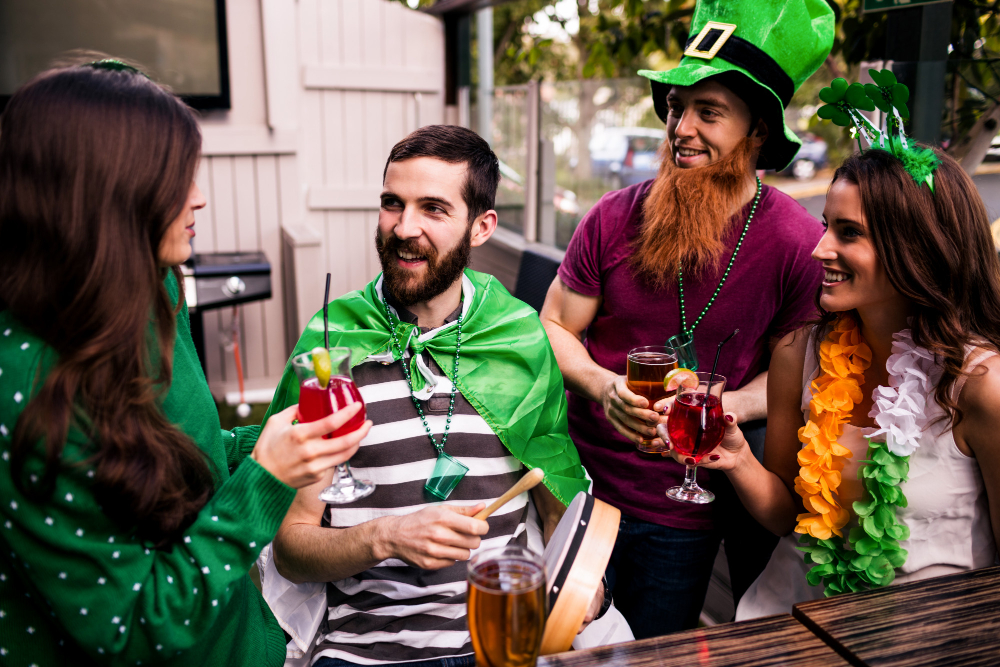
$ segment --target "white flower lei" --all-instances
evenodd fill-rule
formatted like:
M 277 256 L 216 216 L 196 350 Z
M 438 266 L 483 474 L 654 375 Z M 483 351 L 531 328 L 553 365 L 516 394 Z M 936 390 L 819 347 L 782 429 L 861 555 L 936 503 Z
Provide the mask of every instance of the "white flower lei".
M 942 368 L 935 356 L 927 350 L 914 344 L 909 328 L 893 334 L 892 353 L 885 364 L 890 375 L 888 387 L 878 386 L 873 394 L 874 404 L 868 416 L 874 419 L 879 428 L 867 437 L 872 438 L 884 435 L 888 449 L 898 456 L 909 456 L 921 445 L 921 439 L 931 423 L 941 415 L 942 410 L 932 395 L 942 373 Z

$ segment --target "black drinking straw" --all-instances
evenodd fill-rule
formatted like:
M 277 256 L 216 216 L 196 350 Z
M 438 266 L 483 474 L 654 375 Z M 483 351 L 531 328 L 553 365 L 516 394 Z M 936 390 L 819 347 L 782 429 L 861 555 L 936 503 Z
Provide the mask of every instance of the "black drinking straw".
M 717 367 L 723 345 L 733 338 L 736 334 L 740 333 L 738 328 L 731 334 L 718 344 L 716 356 L 713 365 L 708 385 L 706 392 L 706 396 L 710 394 L 711 387 L 713 385 Z
M 736 334 L 740 333 L 738 328 L 718 344 L 717 351 L 705 395 L 705 399 L 702 405 L 699 431 L 696 440 L 696 452 L 703 433 L 707 425 L 706 420 L 706 410 L 712 386 L 716 375 L 716 371 L 723 345 L 733 338 Z
M 327 272 L 326 279 L 323 312 L 324 336 L 324 343 L 325 349 L 329 349 L 328 311 L 327 313 L 331 279 L 331 274 Z

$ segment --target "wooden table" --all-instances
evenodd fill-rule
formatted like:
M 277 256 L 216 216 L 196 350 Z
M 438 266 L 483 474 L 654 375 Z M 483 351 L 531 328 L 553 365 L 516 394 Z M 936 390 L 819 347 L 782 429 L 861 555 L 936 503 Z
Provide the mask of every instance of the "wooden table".
M 790 615 L 780 615 L 737 624 L 732 623 L 697 629 L 644 640 L 563 653 L 542 657 L 538 661 L 538 667 L 604 666 L 609 665 L 636 667 L 736 667 L 847 667 L 848 663 Z
M 795 605 L 794 616 L 857 667 L 905 667 L 954 665 L 992 667 L 1000 665 L 1000 566 L 890 587 L 858 595 L 847 595 Z

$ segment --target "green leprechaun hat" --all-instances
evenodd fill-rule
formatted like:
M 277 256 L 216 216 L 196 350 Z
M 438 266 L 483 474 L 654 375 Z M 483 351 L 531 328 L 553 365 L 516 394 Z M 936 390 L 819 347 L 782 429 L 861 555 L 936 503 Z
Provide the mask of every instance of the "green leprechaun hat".
M 790 164 L 802 143 L 784 122 L 784 111 L 796 90 L 824 62 L 832 47 L 835 30 L 835 17 L 826 0 L 698 0 L 691 25 L 691 36 L 679 66 L 668 71 L 640 70 L 639 74 L 650 79 L 655 110 L 662 121 L 667 121 L 666 96 L 672 85 L 689 86 L 709 77 L 718 76 L 721 82 L 750 104 L 752 112 L 764 120 L 769 130 L 768 139 L 762 148 L 756 167 L 763 169 L 782 169 Z

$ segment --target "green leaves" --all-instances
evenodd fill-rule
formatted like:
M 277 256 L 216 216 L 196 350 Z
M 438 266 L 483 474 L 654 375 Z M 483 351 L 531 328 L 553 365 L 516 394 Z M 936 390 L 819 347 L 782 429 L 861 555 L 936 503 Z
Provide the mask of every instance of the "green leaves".
M 838 126 L 846 127 L 852 123 L 851 113 L 852 109 L 871 111 L 875 110 L 875 105 L 865 92 L 865 87 L 858 83 L 849 84 L 844 78 L 837 78 L 832 81 L 830 86 L 822 89 L 819 94 L 820 100 L 827 103 L 817 111 L 818 117 L 831 120 Z
M 829 119 L 837 125 L 843 127 L 850 125 L 851 121 L 850 115 L 834 105 L 828 104 L 818 108 L 817 114 L 820 118 Z
M 868 111 L 873 111 L 875 108 L 875 104 L 866 93 L 865 88 L 859 83 L 853 83 L 848 88 L 845 95 L 845 98 L 848 104 L 857 109 Z
M 897 79 L 891 70 L 885 69 L 881 70 L 869 69 L 868 72 L 875 84 L 880 87 L 890 87 L 897 83 Z
M 830 86 L 822 89 L 819 94 L 819 99 L 828 104 L 835 104 L 843 100 L 849 85 L 845 78 L 837 78 L 832 81 Z
M 877 108 L 884 113 L 890 114 L 894 106 L 902 118 L 906 119 L 910 117 L 906 106 L 909 96 L 908 88 L 904 84 L 898 83 L 893 73 L 887 69 L 879 70 L 869 69 L 869 74 L 875 83 L 864 84 L 864 90 L 873 105 L 873 109 Z

